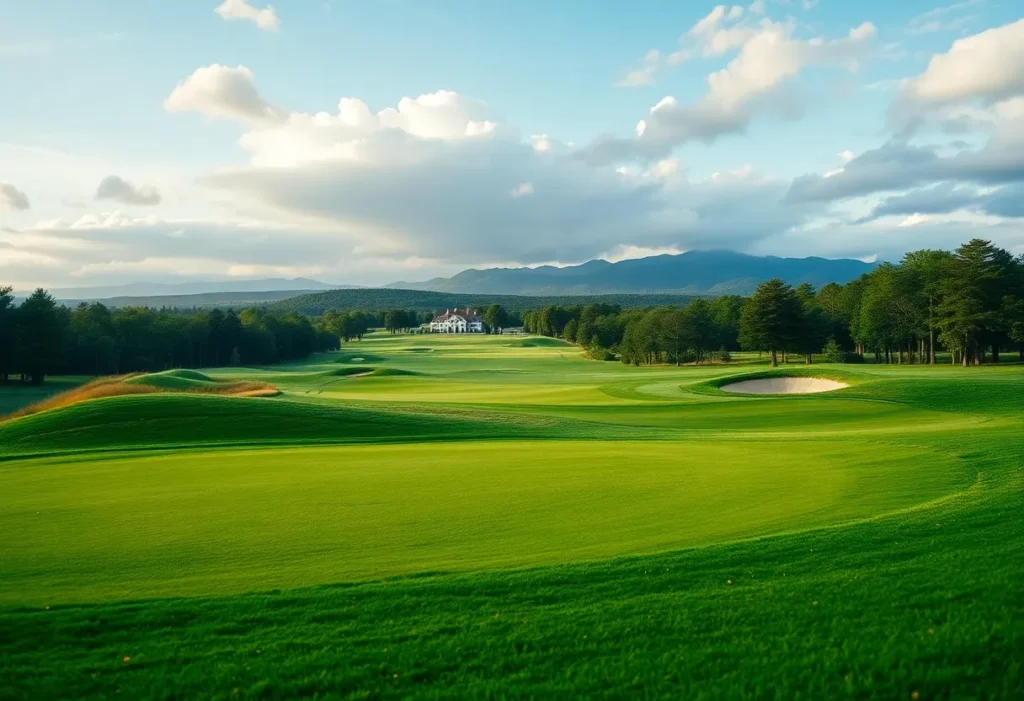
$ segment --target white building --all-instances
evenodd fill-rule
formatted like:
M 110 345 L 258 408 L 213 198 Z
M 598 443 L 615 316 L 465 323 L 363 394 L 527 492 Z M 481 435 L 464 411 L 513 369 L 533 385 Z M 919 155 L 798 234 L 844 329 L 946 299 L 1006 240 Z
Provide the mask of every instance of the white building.
M 472 309 L 451 309 L 442 314 L 436 316 L 429 326 L 432 333 L 480 333 L 484 331 L 483 321 L 476 315 Z

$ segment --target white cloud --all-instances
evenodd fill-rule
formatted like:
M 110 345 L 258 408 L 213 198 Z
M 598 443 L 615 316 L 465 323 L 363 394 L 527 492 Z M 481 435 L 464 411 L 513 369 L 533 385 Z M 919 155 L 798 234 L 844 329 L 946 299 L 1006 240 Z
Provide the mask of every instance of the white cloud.
M 960 12 L 985 2 L 985 0 L 963 0 L 946 6 L 937 7 L 914 17 L 908 22 L 907 29 L 912 34 L 927 34 L 936 32 L 962 29 L 976 18 L 971 15 L 959 15 Z
M 732 13 L 724 6 L 718 6 L 691 29 L 688 35 L 695 43 L 693 49 L 710 56 L 736 51 L 737 55 L 723 68 L 708 75 L 706 95 L 692 104 L 681 104 L 672 96 L 662 99 L 638 125 L 636 139 L 598 138 L 578 155 L 596 164 L 635 159 L 648 160 L 664 157 L 674 146 L 691 141 L 711 142 L 725 134 L 743 132 L 756 115 L 768 112 L 792 119 L 802 114 L 802 103 L 786 83 L 809 66 L 842 66 L 854 71 L 875 34 L 875 26 L 866 22 L 854 28 L 843 38 L 829 40 L 819 37 L 799 39 L 794 36 L 796 25 L 791 22 L 775 22 L 765 19 L 756 24 L 728 24 Z
M 895 106 L 897 114 L 919 111 L 923 107 L 975 101 L 989 104 L 1024 95 L 1024 18 L 1015 22 L 955 41 L 949 51 L 933 56 L 925 72 L 901 84 L 899 99 Z
M 635 87 L 639 86 L 650 85 L 655 82 L 654 77 L 661 63 L 661 56 L 658 50 L 652 49 L 645 55 L 642 67 L 638 69 L 627 72 L 624 78 L 615 85 L 618 87 Z
M 30 204 L 27 195 L 12 184 L 5 181 L 0 183 L 0 205 L 8 209 L 18 211 L 24 211 L 30 209 Z
M 618 262 L 624 260 L 635 259 L 653 256 L 664 255 L 677 255 L 685 252 L 684 250 L 673 246 L 659 247 L 619 246 L 600 255 L 599 257 L 610 262 Z
M 192 111 L 216 118 L 238 119 L 252 123 L 272 123 L 281 121 L 284 117 L 283 113 L 260 96 L 254 85 L 252 72 L 245 66 L 231 67 L 216 64 L 198 69 L 176 87 L 163 104 L 171 112 Z
M 149 206 L 159 204 L 162 198 L 158 190 L 150 185 L 135 185 L 116 175 L 110 175 L 103 179 L 100 183 L 95 194 L 95 200 L 113 200 L 124 204 Z
M 673 176 L 679 172 L 679 163 L 678 159 L 673 158 L 669 158 L 658 161 L 651 170 L 651 175 L 658 178 L 665 178 Z
M 263 9 L 258 9 L 245 0 L 225 0 L 222 4 L 215 9 L 216 14 L 226 21 L 239 20 L 251 21 L 264 31 L 277 31 L 280 25 L 280 21 L 271 5 Z

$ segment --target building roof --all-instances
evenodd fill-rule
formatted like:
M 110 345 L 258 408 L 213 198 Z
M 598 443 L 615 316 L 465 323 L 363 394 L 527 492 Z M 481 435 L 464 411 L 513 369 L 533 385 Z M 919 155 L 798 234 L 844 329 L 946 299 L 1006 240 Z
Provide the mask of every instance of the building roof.
M 439 323 L 443 322 L 453 317 L 460 317 L 468 323 L 479 322 L 482 320 L 472 311 L 474 310 L 468 308 L 461 310 L 457 309 L 448 309 L 442 314 L 435 316 L 433 323 Z

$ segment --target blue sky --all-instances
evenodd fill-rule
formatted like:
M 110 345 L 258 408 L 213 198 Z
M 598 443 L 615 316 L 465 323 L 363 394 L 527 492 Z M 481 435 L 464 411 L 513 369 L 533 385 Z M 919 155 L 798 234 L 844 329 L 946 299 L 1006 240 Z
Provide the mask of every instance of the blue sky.
M 1017 3 L 995 0 L 885 2 L 771 1 L 722 6 L 698 2 L 447 2 L 315 0 L 185 0 L 0 2 L 0 175 L 0 283 L 75 286 L 137 280 L 304 275 L 360 285 L 447 274 L 469 266 L 578 261 L 714 247 L 775 254 L 896 258 L 908 249 L 950 245 L 979 234 L 1021 253 L 1023 216 L 1011 205 L 1024 169 L 1021 122 L 1024 117 L 1024 12 Z M 356 98 L 362 106 L 339 110 L 340 98 Z

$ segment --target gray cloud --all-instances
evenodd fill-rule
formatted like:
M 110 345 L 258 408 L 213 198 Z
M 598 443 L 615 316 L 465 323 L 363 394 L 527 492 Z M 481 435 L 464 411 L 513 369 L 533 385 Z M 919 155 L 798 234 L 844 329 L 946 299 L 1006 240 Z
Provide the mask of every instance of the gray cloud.
M 868 216 L 861 219 L 856 223 L 866 223 L 885 216 L 893 216 L 919 214 L 946 214 L 966 210 L 1006 218 L 1024 218 L 1024 184 L 1017 184 L 986 191 L 970 186 L 959 185 L 947 182 L 930 187 L 913 190 L 903 194 L 887 198 L 874 208 Z
M 830 220 L 817 226 L 792 231 L 765 241 L 751 248 L 751 252 L 764 255 L 805 256 L 812 251 L 817 255 L 829 257 L 876 258 L 880 260 L 897 261 L 908 251 L 926 248 L 952 250 L 963 243 L 974 238 L 984 238 L 1016 254 L 1024 254 L 1024 227 L 1019 220 L 1009 220 L 991 223 L 980 221 L 923 221 L 914 225 L 895 225 L 880 221 L 861 225 L 845 224 Z
M 150 206 L 159 204 L 162 199 L 160 194 L 154 187 L 146 185 L 137 186 L 116 175 L 110 175 L 103 179 L 100 183 L 95 194 L 95 199 L 116 201 L 124 204 Z
M 804 175 L 794 180 L 787 196 L 787 202 L 826 202 L 887 191 L 899 190 L 946 181 L 993 185 L 1024 180 L 1024 143 L 994 139 L 979 150 L 963 151 L 951 156 L 941 156 L 935 147 L 910 145 L 904 142 L 890 142 L 860 155 L 846 164 L 841 172 L 829 175 Z
M 986 213 L 996 216 L 1011 218 L 1024 218 L 1024 183 L 1011 186 L 1007 186 L 987 195 L 982 204 L 983 209 Z
M 25 211 L 31 208 L 27 195 L 8 182 L 0 182 L 0 205 L 12 210 L 19 211 Z
M 755 239 L 770 236 L 804 221 L 819 205 L 778 206 L 787 184 L 760 179 L 748 173 L 721 176 L 713 181 L 691 182 L 678 173 L 664 178 L 651 174 L 622 175 L 606 168 L 594 169 L 564 153 L 538 152 L 528 144 L 500 139 L 426 140 L 383 130 L 365 138 L 358 160 L 339 159 L 296 164 L 290 167 L 243 167 L 208 177 L 203 182 L 273 208 L 274 216 L 326 222 L 365 241 L 365 246 L 405 250 L 408 254 L 470 264 L 491 261 L 534 263 L 556 260 L 568 262 L 589 259 L 620 245 L 742 248 Z M 529 197 L 514 196 L 524 182 L 531 184 Z
M 945 214 L 977 205 L 981 197 L 979 190 L 974 187 L 958 185 L 951 183 L 941 183 L 931 187 L 913 190 L 900 195 L 889 197 L 876 206 L 868 216 L 861 219 L 857 223 L 865 223 L 885 216 L 919 214 Z

